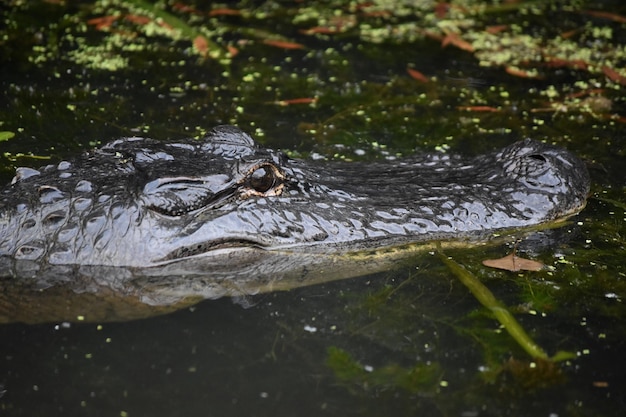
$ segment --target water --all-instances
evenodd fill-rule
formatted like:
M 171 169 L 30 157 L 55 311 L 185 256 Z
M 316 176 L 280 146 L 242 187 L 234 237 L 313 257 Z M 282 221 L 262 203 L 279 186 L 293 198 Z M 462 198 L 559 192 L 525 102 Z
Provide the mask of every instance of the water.
M 88 324 L 4 325 L 1 330 L 4 390 L 2 405 L 6 415 L 253 415 L 396 415 L 539 415 L 548 412 L 562 416 L 591 410 L 601 415 L 617 415 L 621 403 L 619 359 L 623 342 L 617 341 L 608 348 L 599 333 L 611 340 L 618 338 L 601 317 L 586 316 L 583 323 L 558 311 L 546 318 L 520 314 L 520 322 L 548 349 L 582 347 L 579 358 L 553 369 L 548 366 L 535 376 L 523 374 L 530 362 L 455 280 L 429 277 L 430 273 L 412 272 L 404 282 L 389 278 L 388 274 L 252 298 L 247 309 L 227 299 L 202 303 L 194 309 L 156 318 L 120 323 Z M 517 288 L 514 283 L 491 281 L 491 289 L 505 294 Z M 497 370 L 490 356 L 504 356 L 507 370 Z M 341 359 L 347 356 L 353 363 Z
M 5 15 L 7 39 L 0 47 L 3 96 L 0 100 L 0 130 L 17 133 L 13 139 L 0 143 L 0 178 L 8 183 L 16 166 L 35 166 L 58 160 L 116 137 L 140 134 L 161 139 L 200 135 L 215 124 L 234 123 L 256 136 L 264 145 L 282 148 L 296 156 L 314 154 L 337 159 L 389 158 L 418 149 L 480 153 L 527 136 L 554 141 L 586 159 L 593 178 L 593 195 L 586 209 L 552 239 L 542 235 L 535 243 L 519 246 L 520 253 L 554 267 L 550 271 L 518 273 L 489 270 L 480 261 L 510 253 L 510 245 L 459 249 L 446 253 L 475 274 L 512 312 L 532 338 L 551 355 L 561 350 L 572 352 L 576 358 L 556 363 L 531 360 L 436 256 L 426 253 L 406 265 L 377 275 L 242 299 L 209 301 L 169 315 L 118 323 L 83 323 L 7 324 L 0 326 L 0 409 L 5 416 L 140 416 L 341 415 L 508 416 L 621 416 L 626 412 L 622 358 L 626 342 L 624 299 L 624 158 L 621 84 L 607 79 L 607 74 L 566 67 L 545 70 L 541 79 L 513 76 L 499 67 L 480 66 L 474 54 L 428 38 L 370 43 L 352 32 L 314 38 L 298 30 L 319 25 L 315 18 L 294 23 L 296 5 L 233 3 L 231 9 L 250 11 L 252 18 L 218 13 L 217 23 L 231 27 L 219 42 L 240 49 L 228 67 L 198 57 L 184 40 L 174 44 L 166 35 L 150 37 L 127 18 L 108 32 L 83 23 L 106 14 L 94 2 L 81 3 L 82 7 L 45 2 L 22 5 L 15 1 Z M 486 24 L 493 26 L 528 19 L 527 31 L 547 41 L 573 30 L 585 31 L 585 21 L 596 27 L 595 38 L 574 37 L 582 49 L 590 44 L 611 47 L 625 40 L 617 3 L 597 2 L 575 10 L 606 10 L 616 14 L 606 19 L 552 7 L 537 13 L 493 13 Z M 114 33 L 131 34 L 125 44 L 143 44 L 147 49 L 121 53 L 130 66 L 114 71 L 94 68 L 72 57 L 82 44 L 67 36 L 84 37 L 91 46 L 109 42 Z M 353 19 L 400 30 L 413 17 L 372 17 L 347 7 L 338 23 L 351 25 Z M 305 46 L 300 50 L 265 44 L 268 31 Z M 416 68 L 433 79 L 424 84 L 410 77 L 405 68 Z M 191 14 L 166 7 L 169 14 L 189 23 Z M 95 60 L 114 59 L 115 54 L 90 51 Z M 115 3 L 128 16 L 140 15 L 136 9 L 128 11 L 129 3 Z M 208 6 L 196 5 L 209 28 Z M 601 102 L 573 103 L 576 96 Z M 300 98 L 313 99 L 313 104 L 288 102 Z M 612 29 L 612 37 L 602 35 L 605 26 Z M 463 31 L 466 40 L 479 35 Z

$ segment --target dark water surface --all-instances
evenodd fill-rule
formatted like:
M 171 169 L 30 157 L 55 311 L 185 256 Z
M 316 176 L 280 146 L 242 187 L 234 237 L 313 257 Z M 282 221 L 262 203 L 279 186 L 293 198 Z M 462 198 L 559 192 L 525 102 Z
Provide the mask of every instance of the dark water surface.
M 6 184 L 17 166 L 37 166 L 62 159 L 119 136 L 142 135 L 162 139 L 199 136 L 216 124 L 235 123 L 267 146 L 281 148 L 295 155 L 347 159 L 375 159 L 423 150 L 480 153 L 528 136 L 565 146 L 586 160 L 593 179 L 592 195 L 585 210 L 561 229 L 536 236 L 518 246 L 520 253 L 552 267 L 549 271 L 517 273 L 487 269 L 480 261 L 509 254 L 511 245 L 458 249 L 447 253 L 477 276 L 510 309 L 530 336 L 551 355 L 561 350 L 574 353 L 575 358 L 557 363 L 531 360 L 437 257 L 426 252 L 408 265 L 381 274 L 265 295 L 203 302 L 194 308 L 159 317 L 118 323 L 5 324 L 0 326 L 0 415 L 5 416 L 392 416 L 626 416 L 626 386 L 623 357 L 626 346 L 625 193 L 624 90 L 626 59 L 608 54 L 626 48 L 626 10 L 620 2 L 547 2 L 541 7 L 529 2 L 463 18 L 455 14 L 475 8 L 477 2 L 455 2 L 447 9 L 432 2 L 398 3 L 396 8 L 326 2 L 233 2 L 222 8 L 203 2 L 167 3 L 156 18 L 149 2 L 8 2 L 0 44 L 0 131 L 16 135 L 0 142 L 0 179 Z M 512 63 L 499 65 L 481 55 L 477 37 L 488 29 L 517 47 L 507 50 Z M 228 62 L 207 58 L 190 46 L 199 34 L 239 53 Z M 464 49 L 461 42 L 443 47 L 442 22 L 455 27 L 463 40 L 475 42 L 473 50 Z M 148 32 L 148 24 L 179 25 L 183 36 Z M 124 16 L 105 28 L 99 19 L 117 14 Z M 424 83 L 406 69 L 417 69 L 430 79 Z M 556 39 L 576 45 L 547 48 Z M 540 54 L 539 63 L 517 54 Z M 584 59 L 585 47 L 597 52 Z M 388 31 L 380 40 L 373 34 Z

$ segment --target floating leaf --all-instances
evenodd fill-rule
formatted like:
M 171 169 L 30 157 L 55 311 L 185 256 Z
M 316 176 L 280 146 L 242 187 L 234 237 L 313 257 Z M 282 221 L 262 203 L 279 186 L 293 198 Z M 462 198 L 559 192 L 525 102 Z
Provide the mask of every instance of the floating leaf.
M 542 78 L 536 71 L 528 70 L 530 71 L 523 70 L 516 67 L 510 66 L 506 66 L 505 70 L 508 74 L 522 78 L 536 79 L 541 78 Z
M 130 22 L 134 23 L 138 25 L 145 25 L 153 21 L 150 17 L 132 14 L 131 14 L 124 16 L 124 19 Z
M 489 106 L 458 106 L 457 109 L 463 111 L 485 112 L 499 112 L 500 110 L 501 109 L 495 107 Z
M 494 268 L 517 272 L 516 271 L 526 270 L 529 271 L 539 271 L 545 268 L 544 264 L 540 262 L 519 257 L 512 253 L 504 257 L 497 259 L 490 259 L 482 261 L 483 265 Z
M 100 31 L 103 30 L 110 28 L 113 23 L 117 20 L 119 16 L 109 15 L 110 16 L 106 16 L 95 18 L 89 19 L 86 24 L 92 25 L 96 28 L 95 29 Z
M 241 15 L 241 11 L 239 10 L 227 8 L 220 8 L 218 9 L 214 9 L 209 12 L 209 16 L 213 17 L 216 16 L 225 16 L 223 15 L 230 16 L 237 16 Z
M 553 57 L 546 57 L 546 62 L 549 67 L 555 68 L 559 68 L 566 67 L 579 70 L 588 70 L 589 65 L 586 61 L 578 59 L 579 60 L 569 60 Z
M 227 45 L 227 50 L 231 58 L 234 57 L 239 54 L 239 49 L 233 46 L 229 45 Z
M 339 32 L 339 29 L 335 27 L 316 26 L 305 30 L 302 30 L 299 32 L 307 35 L 320 34 L 334 34 Z
M 173 9 L 185 13 L 189 13 L 198 15 L 202 14 L 202 13 L 193 7 L 180 3 L 174 3 L 172 6 Z
M 297 98 L 282 100 L 275 102 L 275 104 L 282 106 L 286 106 L 294 104 L 309 104 L 317 102 L 317 98 L 313 97 L 315 98 Z
M 581 30 L 579 29 L 574 29 L 561 33 L 562 34 L 560 35 L 563 39 L 567 39 L 571 38 L 581 32 Z
M 308 29 L 300 30 L 300 33 L 307 34 L 305 35 L 323 34 L 329 35 L 334 34 L 345 32 L 355 26 L 357 22 L 355 16 L 337 16 L 329 20 L 325 25 L 319 26 L 315 26 Z
M 625 85 L 626 85 L 626 77 L 615 70 L 607 66 L 603 66 L 602 69 L 603 73 L 611 80 L 620 84 Z
M 460 49 L 469 52 L 474 52 L 474 48 L 472 44 L 462 39 L 458 34 L 450 32 L 446 34 L 446 35 L 442 41 L 442 48 L 450 44 L 455 46 Z
M 569 94 L 566 95 L 567 98 L 576 98 L 588 95 L 597 95 L 604 94 L 606 90 L 601 88 L 592 88 L 594 89 L 589 89 Z
M 0 131 L 0 142 L 9 140 L 10 139 L 15 136 L 15 134 L 14 132 L 6 131 Z
M 298 43 L 278 40 L 274 40 L 267 39 L 263 40 L 264 44 L 284 49 L 304 49 L 304 45 Z
M 602 18 L 614 21 L 620 23 L 626 23 L 626 17 L 614 13 L 601 11 L 586 10 L 588 11 L 583 11 L 583 13 L 593 16 L 593 17 Z
M 509 28 L 509 25 L 493 25 L 491 26 L 487 26 L 485 30 L 489 33 L 491 34 L 495 34 L 506 30 Z
M 193 46 L 194 48 L 200 55 L 205 56 L 208 54 L 209 47 L 209 43 L 206 37 L 202 35 L 199 35 L 194 38 L 193 42 Z
M 422 73 L 421 72 L 411 68 L 407 68 L 407 71 L 410 76 L 414 79 L 421 82 L 425 83 L 429 82 L 429 79 Z
M 450 8 L 450 4 L 445 2 L 438 2 L 435 6 L 434 10 L 435 14 L 435 16 L 439 19 L 444 19 L 448 13 Z

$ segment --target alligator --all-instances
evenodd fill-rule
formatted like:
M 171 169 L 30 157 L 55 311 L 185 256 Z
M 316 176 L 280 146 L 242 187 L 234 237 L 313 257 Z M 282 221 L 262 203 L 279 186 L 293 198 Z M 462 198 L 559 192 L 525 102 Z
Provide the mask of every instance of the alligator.
M 217 126 L 202 140 L 191 139 L 168 142 L 136 137 L 119 139 L 74 159 L 36 169 L 19 167 L 12 182 L 0 191 L 0 315 L 6 321 L 55 321 L 62 310 L 64 320 L 87 316 L 93 320 L 124 319 L 170 311 L 207 299 L 286 289 L 388 269 L 391 262 L 417 251 L 427 242 L 481 242 L 497 233 L 561 221 L 583 209 L 589 190 L 589 175 L 582 161 L 562 148 L 528 139 L 487 154 L 472 157 L 452 156 L 442 152 L 369 162 L 294 160 L 281 151 L 263 148 L 236 126 Z M 29 290 L 37 300 L 25 307 L 21 301 Z M 40 305 L 40 315 L 19 315 Z

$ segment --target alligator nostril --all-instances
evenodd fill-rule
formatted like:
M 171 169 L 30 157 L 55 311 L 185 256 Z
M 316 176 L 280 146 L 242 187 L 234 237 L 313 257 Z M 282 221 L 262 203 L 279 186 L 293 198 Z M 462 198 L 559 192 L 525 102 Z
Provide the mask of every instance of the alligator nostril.
M 541 162 L 545 162 L 547 161 L 545 157 L 543 155 L 539 154 L 529 154 L 528 157 Z

